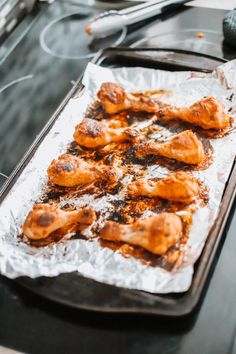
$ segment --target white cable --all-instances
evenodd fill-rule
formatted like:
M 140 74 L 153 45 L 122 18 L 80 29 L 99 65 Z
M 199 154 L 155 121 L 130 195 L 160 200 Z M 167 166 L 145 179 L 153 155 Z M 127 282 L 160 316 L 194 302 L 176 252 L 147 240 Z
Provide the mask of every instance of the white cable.
M 22 81 L 33 78 L 35 76 L 32 74 L 25 76 L 18 79 L 14 80 L 11 82 L 7 84 L 1 88 L 0 89 L 0 93 L 1 93 L 8 88 Z

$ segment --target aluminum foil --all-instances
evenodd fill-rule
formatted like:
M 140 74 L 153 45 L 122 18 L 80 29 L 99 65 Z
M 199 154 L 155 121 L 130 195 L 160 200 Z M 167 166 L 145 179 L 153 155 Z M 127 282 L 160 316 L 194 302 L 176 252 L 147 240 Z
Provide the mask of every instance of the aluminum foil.
M 214 149 L 213 163 L 206 171 L 194 171 L 195 176 L 203 181 L 209 189 L 209 204 L 195 212 L 185 254 L 181 263 L 170 272 L 158 267 L 148 266 L 133 258 L 125 258 L 118 252 L 101 246 L 97 239 L 87 240 L 63 240 L 57 243 L 41 248 L 36 248 L 21 242 L 17 236 L 22 232 L 21 226 L 28 212 L 41 195 L 47 181 L 47 169 L 52 159 L 66 151 L 68 143 L 72 140 L 75 125 L 81 121 L 88 106 L 93 101 L 101 83 L 105 81 L 120 82 L 126 90 L 135 91 L 164 89 L 171 93 L 162 98 L 165 102 L 181 106 L 189 105 L 205 96 L 214 96 L 223 102 L 230 111 L 232 116 L 236 116 L 236 60 L 220 66 L 213 74 L 206 74 L 191 72 L 172 72 L 140 68 L 129 68 L 107 69 L 92 64 L 88 64 L 83 81 L 85 88 L 81 94 L 71 99 L 48 134 L 44 139 L 36 152 L 5 199 L 0 206 L 0 273 L 10 278 L 14 278 L 25 275 L 33 278 L 41 276 L 55 276 L 62 273 L 77 271 L 84 276 L 109 284 L 156 293 L 184 292 L 190 287 L 193 273 L 193 265 L 201 253 L 207 236 L 217 217 L 225 184 L 228 179 L 235 155 L 236 149 L 236 129 L 232 130 L 230 134 L 220 139 L 210 139 Z M 96 203 L 92 195 L 85 195 L 77 201 L 77 205 L 91 204 L 97 211 L 103 209 L 104 213 L 109 213 L 113 207 L 110 203 L 112 196 L 108 196 Z M 151 176 L 157 176 L 169 172 L 158 167 L 147 172 Z

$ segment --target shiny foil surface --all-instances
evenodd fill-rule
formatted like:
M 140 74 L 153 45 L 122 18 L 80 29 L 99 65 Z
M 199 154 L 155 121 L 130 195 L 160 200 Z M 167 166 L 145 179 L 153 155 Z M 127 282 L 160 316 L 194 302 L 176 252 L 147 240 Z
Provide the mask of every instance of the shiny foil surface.
M 211 74 L 207 74 L 191 72 L 172 72 L 142 68 L 124 68 L 113 69 L 103 68 L 90 63 L 87 67 L 83 80 L 85 88 L 81 93 L 71 98 L 63 111 L 37 150 L 0 206 L 0 273 L 10 278 L 15 278 L 21 276 L 28 276 L 33 278 L 41 276 L 55 276 L 61 273 L 77 271 L 84 276 L 109 284 L 156 293 L 184 292 L 190 287 L 193 274 L 193 265 L 200 255 L 209 232 L 217 217 L 224 189 L 234 161 L 236 149 L 236 133 L 235 129 L 221 139 L 210 139 L 214 151 L 212 164 L 205 170 L 193 171 L 193 175 L 201 180 L 207 187 L 209 191 L 209 202 L 204 207 L 200 207 L 195 211 L 188 241 L 185 247 L 184 255 L 171 271 L 145 264 L 132 257 L 125 257 L 117 251 L 101 246 L 97 239 L 69 239 L 69 234 L 60 241 L 41 248 L 37 248 L 25 243 L 18 237 L 22 232 L 21 226 L 26 216 L 34 203 L 38 201 L 44 190 L 47 180 L 47 169 L 53 159 L 66 151 L 69 143 L 73 140 L 74 127 L 83 119 L 87 107 L 96 99 L 96 94 L 102 82 L 108 81 L 121 83 L 126 90 L 133 91 L 156 90 L 164 89 L 171 94 L 160 97 L 164 102 L 180 106 L 188 106 L 205 96 L 214 96 L 221 101 L 230 112 L 230 116 L 236 117 L 236 61 L 231 61 L 221 66 Z M 92 194 L 84 194 L 71 202 L 76 206 L 92 205 L 96 211 L 103 211 L 103 215 L 109 215 L 115 207 L 110 201 L 123 196 L 105 194 L 103 198 L 96 199 Z M 148 170 L 147 177 L 156 177 L 165 176 L 171 173 L 165 167 L 157 166 Z M 130 176 L 126 175 L 123 185 L 130 181 Z M 162 137 L 167 137 L 171 134 L 167 131 L 162 133 Z M 84 235 L 90 235 L 90 228 L 84 231 Z M 62 199 L 59 205 L 63 207 L 66 202 Z

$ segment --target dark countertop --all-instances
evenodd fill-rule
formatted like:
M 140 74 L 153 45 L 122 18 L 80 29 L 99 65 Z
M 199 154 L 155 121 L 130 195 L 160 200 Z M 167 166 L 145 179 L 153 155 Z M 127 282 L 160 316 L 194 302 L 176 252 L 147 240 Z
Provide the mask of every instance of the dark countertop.
M 192 315 L 186 318 L 175 320 L 144 316 L 111 316 L 76 310 L 53 303 L 35 295 L 22 288 L 13 281 L 0 276 L 0 344 L 26 353 L 72 353 L 91 354 L 95 353 L 110 354 L 122 353 L 133 354 L 156 353 L 195 354 L 219 354 L 236 354 L 236 278 L 235 274 L 236 264 L 236 240 L 235 236 L 236 222 L 236 216 L 232 210 L 225 232 L 225 242 L 221 246 L 215 261 L 214 268 L 201 302 Z M 218 11 L 217 16 L 213 16 L 207 25 L 214 30 L 219 28 L 224 12 Z M 187 22 L 192 21 L 193 28 L 201 25 L 197 16 L 189 17 L 186 10 L 182 15 L 182 25 L 187 26 Z M 129 36 L 127 43 L 140 38 L 140 33 L 134 32 Z M 168 26 L 168 20 L 161 23 L 157 21 L 156 28 L 165 30 Z M 155 27 L 146 26 L 143 33 L 155 34 Z M 205 18 L 201 21 L 206 21 L 207 15 L 206 9 Z

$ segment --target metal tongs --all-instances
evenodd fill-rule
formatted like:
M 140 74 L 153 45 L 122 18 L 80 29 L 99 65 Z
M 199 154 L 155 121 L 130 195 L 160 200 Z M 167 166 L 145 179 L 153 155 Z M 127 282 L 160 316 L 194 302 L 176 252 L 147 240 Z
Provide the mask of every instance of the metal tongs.
M 86 33 L 95 37 L 103 37 L 111 34 L 116 32 L 121 29 L 127 26 L 141 21 L 154 16 L 158 15 L 167 10 L 180 6 L 189 1 L 190 0 L 154 0 L 156 1 L 151 1 L 125 9 L 118 11 L 115 10 L 107 11 L 93 18 L 91 22 L 84 28 Z

